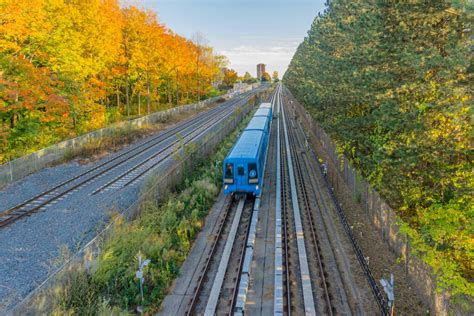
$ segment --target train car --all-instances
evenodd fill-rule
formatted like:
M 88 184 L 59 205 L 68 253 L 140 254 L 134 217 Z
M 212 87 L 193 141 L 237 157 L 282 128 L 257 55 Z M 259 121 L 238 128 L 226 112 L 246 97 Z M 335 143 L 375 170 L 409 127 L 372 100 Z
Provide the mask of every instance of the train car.
M 263 131 L 264 133 L 263 138 L 264 136 L 264 140 L 263 142 L 264 148 L 266 148 L 268 141 L 270 131 L 271 119 L 267 117 L 263 116 L 254 116 L 250 121 L 246 128 L 245 129 L 246 131 L 250 130 L 254 130 Z
M 235 193 L 250 193 L 256 195 L 261 194 L 261 181 L 263 174 L 263 168 L 265 156 L 264 137 L 264 131 L 250 130 L 248 131 L 243 131 L 240 137 L 231 151 L 224 161 L 224 194 Z
M 271 121 L 268 117 L 264 116 L 254 116 L 250 121 L 245 130 L 260 130 L 266 132 L 268 136 L 268 134 L 270 129 L 270 125 Z
M 262 108 L 266 108 L 273 109 L 272 103 L 262 103 L 259 108 L 261 109 Z
M 263 103 L 256 112 L 228 155 L 224 161 L 224 177 L 224 194 L 237 193 L 246 193 L 256 195 L 260 195 L 263 177 L 263 170 L 270 131 L 270 127 L 272 118 L 272 110 L 265 105 Z
M 270 108 L 260 108 L 255 112 L 254 117 L 258 116 L 262 116 L 267 117 L 271 119 L 272 115 L 272 109 Z

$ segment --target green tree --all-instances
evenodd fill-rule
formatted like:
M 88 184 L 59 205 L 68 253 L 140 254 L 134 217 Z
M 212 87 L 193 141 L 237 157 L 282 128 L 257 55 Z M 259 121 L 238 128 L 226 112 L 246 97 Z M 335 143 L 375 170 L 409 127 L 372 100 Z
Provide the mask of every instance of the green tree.
M 256 78 L 252 77 L 250 73 L 249 72 L 245 72 L 244 76 L 242 78 L 242 82 L 249 84 L 251 84 L 257 82 Z
M 272 78 L 272 80 L 276 82 L 279 81 L 279 76 L 278 71 L 273 71 Z
M 467 31 L 471 29 L 472 7 L 462 2 L 454 4 L 439 1 L 404 3 L 333 0 L 324 13 L 315 19 L 307 36 L 298 48 L 283 79 L 288 87 L 332 137 L 352 162 L 400 215 L 413 242 L 414 247 L 433 268 L 438 277 L 438 284 L 454 293 L 474 294 L 473 284 L 469 282 L 474 277 L 474 231 L 472 155 L 470 140 L 472 129 L 470 111 L 472 104 L 473 58 L 472 51 L 473 39 Z

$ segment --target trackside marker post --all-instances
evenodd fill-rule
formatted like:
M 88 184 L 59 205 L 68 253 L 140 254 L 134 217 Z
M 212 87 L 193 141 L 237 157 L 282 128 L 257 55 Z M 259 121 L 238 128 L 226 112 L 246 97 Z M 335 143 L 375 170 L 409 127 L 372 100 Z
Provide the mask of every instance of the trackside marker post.
M 387 296 L 388 300 L 388 305 L 390 309 L 390 315 L 393 315 L 394 311 L 394 277 L 393 273 L 391 273 L 389 281 L 381 278 L 380 282 Z
M 149 259 L 147 259 L 142 262 L 142 258 L 140 253 L 138 256 L 139 265 L 139 269 L 136 272 L 136 278 L 139 279 L 140 289 L 141 299 L 141 303 L 142 305 L 137 307 L 137 311 L 141 313 L 143 312 L 144 299 L 143 290 L 143 284 L 144 280 L 143 269 L 152 261 Z

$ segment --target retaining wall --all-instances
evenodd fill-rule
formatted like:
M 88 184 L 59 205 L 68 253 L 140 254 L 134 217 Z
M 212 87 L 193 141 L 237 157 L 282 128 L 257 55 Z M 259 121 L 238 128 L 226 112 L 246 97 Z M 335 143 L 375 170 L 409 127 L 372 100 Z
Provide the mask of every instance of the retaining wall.
M 353 200 L 359 203 L 375 229 L 379 232 L 381 239 L 389 246 L 390 250 L 404 261 L 406 276 L 412 280 L 412 284 L 420 294 L 425 302 L 430 308 L 432 315 L 462 314 L 461 307 L 450 305 L 447 292 L 437 293 L 435 279 L 432 272 L 432 268 L 425 263 L 420 258 L 413 256 L 410 252 L 410 242 L 407 236 L 400 232 L 400 219 L 396 213 L 366 181 L 363 177 L 355 168 L 351 166 L 347 157 L 338 153 L 335 144 L 322 128 L 317 124 L 300 104 L 292 102 L 297 118 L 306 128 L 309 137 L 314 139 L 321 144 L 329 158 L 328 165 L 328 179 L 333 187 L 336 194 L 340 193 L 339 186 L 344 185 L 351 191 Z M 339 183 L 342 177 L 343 183 Z
M 209 156 L 229 133 L 235 129 L 242 120 L 266 95 L 266 93 L 262 93 L 251 99 L 247 104 L 235 110 L 233 114 L 221 123 L 209 130 L 207 134 L 192 142 L 196 145 L 194 150 L 186 155 L 182 149 L 174 153 L 170 159 L 172 166 L 165 168 L 158 168 L 150 177 L 154 182 L 146 191 L 141 192 L 137 200 L 120 213 L 126 218 L 131 219 L 139 214 L 142 202 L 149 199 L 159 200 L 166 197 L 169 191 L 183 180 L 185 175 L 193 170 L 199 163 L 203 159 Z M 69 271 L 75 271 L 82 269 L 87 269 L 95 265 L 96 259 L 100 251 L 100 245 L 106 237 L 110 230 L 115 224 L 115 220 L 108 225 L 92 240 L 84 246 L 76 253 L 62 266 L 50 275 L 44 282 L 25 298 L 15 307 L 6 313 L 13 315 L 26 315 L 47 314 L 51 313 L 51 300 L 50 296 L 55 286 L 62 286 L 62 276 Z
M 109 127 L 100 129 L 56 144 L 4 164 L 0 165 L 0 187 L 20 179 L 43 168 L 62 160 L 66 152 L 102 138 L 113 134 L 120 129 L 127 128 L 139 127 L 143 125 L 149 125 L 163 121 L 173 115 L 203 108 L 215 102 L 221 98 L 229 98 L 241 93 L 252 89 L 258 87 L 258 85 L 249 85 L 238 91 L 233 91 L 225 95 L 211 98 L 196 104 L 183 105 L 166 110 L 157 112 L 135 119 L 116 123 Z

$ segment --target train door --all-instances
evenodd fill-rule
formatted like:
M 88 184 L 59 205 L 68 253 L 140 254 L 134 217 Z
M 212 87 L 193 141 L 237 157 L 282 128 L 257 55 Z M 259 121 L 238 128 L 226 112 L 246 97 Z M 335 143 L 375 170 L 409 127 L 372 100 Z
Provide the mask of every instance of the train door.
M 238 164 L 237 167 L 237 173 L 236 177 L 237 185 L 237 189 L 243 189 L 246 183 L 245 168 L 243 164 Z

